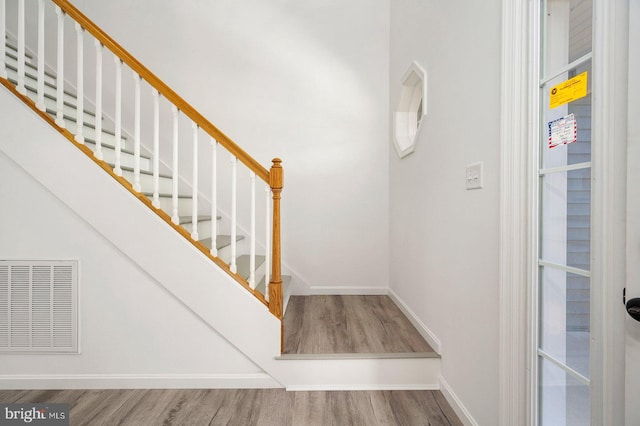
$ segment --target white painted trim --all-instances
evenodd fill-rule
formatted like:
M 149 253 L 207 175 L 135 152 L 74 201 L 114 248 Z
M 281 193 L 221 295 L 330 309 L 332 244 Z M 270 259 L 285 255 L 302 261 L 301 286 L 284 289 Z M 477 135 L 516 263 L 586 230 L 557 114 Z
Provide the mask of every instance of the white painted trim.
M 388 294 L 391 299 L 398 307 L 420 334 L 434 350 L 438 354 L 442 355 L 442 347 L 440 339 L 427 327 L 417 315 L 397 294 L 393 289 L 389 289 Z
M 310 286 L 309 291 L 311 295 L 386 295 L 390 292 L 388 287 L 369 287 L 347 286 Z
M 248 373 L 246 374 L 96 374 L 42 375 L 0 375 L 0 389 L 141 389 L 145 388 L 164 389 L 190 388 L 195 389 L 228 389 L 279 388 L 283 387 L 266 373 Z
M 499 319 L 499 424 L 504 426 L 529 424 L 528 405 L 530 394 L 528 383 L 528 337 L 530 333 L 529 312 L 527 308 L 527 296 L 530 279 L 529 273 L 530 207 L 531 192 L 529 175 L 533 172 L 529 150 L 531 136 L 529 129 L 531 85 L 537 92 L 537 76 L 531 73 L 532 54 L 529 37 L 537 37 L 530 27 L 530 2 L 502 0 L 502 55 L 501 146 L 500 231 Z M 453 406 L 462 406 L 447 384 L 441 379 L 442 391 Z M 458 415 L 469 424 L 477 424 L 465 410 Z
M 592 90 L 594 94 L 594 102 L 592 110 L 592 163 L 592 258 L 591 277 L 591 342 L 591 424 L 615 425 L 624 424 L 625 336 L 624 332 L 626 312 L 622 303 L 621 296 L 625 281 L 626 251 L 626 160 L 628 75 L 628 30 L 629 0 L 595 0 L 594 6 Z
M 362 385 L 291 385 L 286 388 L 287 391 L 366 391 L 389 390 L 440 390 L 440 386 L 437 384 L 421 385 L 406 385 L 398 384 L 388 385 L 384 384 L 376 385 L 364 384 Z
M 363 358 L 360 359 L 275 359 L 274 377 L 288 389 L 303 390 L 346 390 L 403 389 L 438 389 L 438 377 L 441 373 L 441 358 L 387 358 L 381 359 Z
M 445 398 L 448 402 L 458 417 L 464 425 L 469 426 L 478 426 L 478 423 L 469 412 L 457 396 L 449 385 L 441 375 L 439 379 L 440 390 Z

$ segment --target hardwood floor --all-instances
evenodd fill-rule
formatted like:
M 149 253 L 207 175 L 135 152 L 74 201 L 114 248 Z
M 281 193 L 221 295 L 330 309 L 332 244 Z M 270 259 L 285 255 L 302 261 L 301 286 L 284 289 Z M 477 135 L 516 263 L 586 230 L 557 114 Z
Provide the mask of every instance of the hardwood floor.
M 355 296 L 318 295 L 314 296 L 291 296 L 284 319 L 284 354 L 326 354 L 349 353 L 407 353 L 412 352 L 433 353 L 433 350 L 394 303 L 388 296 Z
M 180 426 L 187 425 L 290 426 L 361 425 L 365 426 L 412 425 L 458 425 L 462 424 L 439 391 L 344 391 L 322 392 L 287 392 L 283 389 L 189 390 L 178 389 L 164 390 L 64 390 L 0 391 L 0 403 L 66 403 L 70 405 L 70 425 L 127 425 L 138 426 L 153 425 Z

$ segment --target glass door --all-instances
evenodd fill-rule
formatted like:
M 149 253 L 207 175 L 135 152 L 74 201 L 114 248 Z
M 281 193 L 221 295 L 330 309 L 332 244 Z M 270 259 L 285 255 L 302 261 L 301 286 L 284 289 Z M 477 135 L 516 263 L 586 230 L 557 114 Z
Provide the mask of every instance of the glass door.
M 591 318 L 590 312 L 591 212 L 591 128 L 592 31 L 593 0 L 541 0 L 540 30 L 541 38 L 540 100 L 539 183 L 539 233 L 538 274 L 537 390 L 538 423 L 542 425 L 590 425 L 590 340 Z

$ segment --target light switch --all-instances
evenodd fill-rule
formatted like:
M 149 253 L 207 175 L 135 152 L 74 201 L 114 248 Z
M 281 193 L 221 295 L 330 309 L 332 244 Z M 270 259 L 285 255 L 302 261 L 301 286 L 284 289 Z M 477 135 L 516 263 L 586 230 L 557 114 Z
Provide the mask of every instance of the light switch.
M 482 189 L 483 162 L 478 162 L 468 165 L 466 168 L 466 190 L 477 189 Z

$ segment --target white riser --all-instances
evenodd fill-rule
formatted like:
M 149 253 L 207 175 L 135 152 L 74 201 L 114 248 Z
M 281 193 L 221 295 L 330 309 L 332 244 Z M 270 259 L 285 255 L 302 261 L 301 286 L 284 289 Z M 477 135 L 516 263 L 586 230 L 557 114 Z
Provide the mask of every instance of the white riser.
M 199 239 L 211 238 L 212 220 L 208 220 L 206 221 L 198 221 L 198 231 Z M 182 225 L 187 231 L 191 233 L 193 229 L 192 223 L 188 223 Z
M 127 167 L 134 168 L 135 159 L 133 154 L 121 152 L 121 167 Z M 109 164 L 114 168 L 115 162 L 115 151 L 107 147 L 103 147 L 103 160 Z M 140 160 L 140 164 L 141 170 L 150 170 L 151 164 L 151 160 L 141 157 Z M 91 150 L 95 152 L 95 145 L 90 142 L 84 142 Z M 124 169 L 123 172 L 124 175 Z
M 147 192 L 152 193 L 154 189 L 153 175 L 146 174 L 140 173 L 140 181 L 142 189 L 142 192 Z M 172 179 L 160 176 L 159 179 L 159 193 L 163 193 L 167 194 L 172 192 Z M 134 179 L 134 175 L 133 171 L 123 170 L 123 176 L 132 183 Z
M 102 144 L 103 148 L 107 148 L 115 149 L 115 136 L 108 133 L 102 132 Z M 90 127 L 83 127 L 83 136 L 94 141 L 96 140 L 95 136 L 96 134 L 95 129 Z M 65 120 L 65 128 L 71 132 L 72 134 L 76 134 L 76 122 L 69 120 Z M 125 138 L 121 137 L 121 146 L 123 149 L 127 146 Z
M 27 75 L 25 78 L 25 86 L 27 90 L 34 93 L 37 92 L 37 80 L 32 78 Z M 49 96 L 57 100 L 57 92 L 56 88 L 45 85 L 44 89 L 44 93 Z M 76 97 L 70 94 L 64 93 L 63 101 L 72 105 L 76 105 Z M 9 79 L 13 81 L 17 81 L 17 73 L 7 68 L 7 74 Z M 85 108 L 86 111 L 89 108 Z
M 191 198 L 178 198 L 178 208 L 179 216 L 190 216 L 192 211 L 192 202 Z M 170 216 L 172 212 L 172 199 L 169 197 L 160 197 L 160 208 L 164 211 Z M 204 203 L 199 203 L 198 210 L 199 214 L 204 216 L 210 214 L 205 210 L 209 210 L 205 206 L 201 205 Z M 148 197 L 151 199 L 153 197 Z
M 65 104 L 63 104 L 63 115 L 74 119 L 76 118 L 77 110 L 76 108 Z M 49 113 L 57 112 L 57 108 L 56 101 L 52 99 L 45 97 L 45 106 Z M 95 125 L 96 117 L 85 110 L 83 118 L 83 122 L 88 124 Z M 31 92 L 27 92 L 34 101 L 38 101 L 35 98 L 35 94 Z
M 30 74 L 35 80 L 37 77 L 37 67 L 27 62 L 25 64 L 25 74 Z M 17 59 L 13 59 L 13 58 L 5 55 L 5 64 L 9 65 L 17 69 Z M 56 79 L 52 77 L 45 74 L 45 82 L 51 84 L 55 86 L 56 84 Z M 13 54 L 17 57 L 17 52 L 10 52 Z M 11 49 L 6 49 L 9 50 Z
M 304 359 L 304 356 L 298 356 L 303 359 L 291 359 L 295 356 L 284 355 L 276 360 L 276 364 L 270 373 L 289 390 L 302 391 L 353 390 L 370 390 L 417 389 L 432 390 L 439 389 L 440 358 L 400 358 L 334 359 L 330 356 L 326 356 L 327 359 Z

